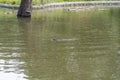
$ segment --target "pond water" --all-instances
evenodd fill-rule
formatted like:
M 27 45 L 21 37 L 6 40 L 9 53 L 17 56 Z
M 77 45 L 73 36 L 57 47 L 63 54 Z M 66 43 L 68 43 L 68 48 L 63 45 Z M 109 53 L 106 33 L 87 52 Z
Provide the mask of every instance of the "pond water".
M 74 11 L 61 10 L 51 11 L 35 11 L 33 12 L 33 16 L 30 18 L 16 18 L 16 14 L 17 13 L 13 14 L 6 13 L 9 10 L 1 9 L 0 12 L 0 67 L 0 80 L 119 80 L 120 78 L 120 9 L 115 8 L 117 9 L 102 9 Z

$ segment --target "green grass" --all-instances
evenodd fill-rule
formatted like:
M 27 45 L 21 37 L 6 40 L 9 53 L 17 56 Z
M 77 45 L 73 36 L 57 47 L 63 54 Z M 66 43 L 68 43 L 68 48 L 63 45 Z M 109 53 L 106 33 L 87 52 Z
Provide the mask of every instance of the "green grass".
M 74 1 L 74 2 L 77 1 L 104 1 L 102 0 L 43 0 L 45 4 L 46 3 L 50 3 L 54 1 L 55 2 L 61 2 Z M 21 0 L 0 0 L 0 3 L 5 4 L 6 4 L 19 5 Z M 40 0 L 32 0 L 33 5 L 40 5 L 41 4 Z
M 10 4 L 15 5 L 16 4 L 20 4 L 20 0 L 0 0 L 0 3 L 6 4 Z
M 19 5 L 21 1 L 21 0 L 0 0 L 0 3 L 5 4 Z M 33 4 L 35 5 L 40 4 L 40 0 L 33 0 Z

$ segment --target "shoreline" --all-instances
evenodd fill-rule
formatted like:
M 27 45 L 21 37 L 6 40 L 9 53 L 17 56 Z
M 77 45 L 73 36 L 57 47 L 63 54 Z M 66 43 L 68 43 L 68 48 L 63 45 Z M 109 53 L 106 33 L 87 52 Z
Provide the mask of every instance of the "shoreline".
M 32 6 L 33 11 L 34 10 L 37 10 L 46 9 L 44 10 L 49 9 L 77 9 L 92 8 L 115 8 L 113 7 L 119 8 L 120 6 L 120 1 L 84 1 L 80 2 L 66 2 L 52 3 L 42 5 L 36 6 L 38 5 Z M 0 4 L 0 8 L 4 8 L 17 10 L 19 7 L 19 5 L 14 5 L 4 4 Z

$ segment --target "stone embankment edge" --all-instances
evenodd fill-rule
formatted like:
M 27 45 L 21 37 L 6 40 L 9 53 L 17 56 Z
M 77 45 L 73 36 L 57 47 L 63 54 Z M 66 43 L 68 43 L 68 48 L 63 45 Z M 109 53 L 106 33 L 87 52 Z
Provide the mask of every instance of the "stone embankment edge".
M 82 2 L 67 2 L 53 3 L 36 6 L 31 7 L 33 8 L 33 10 L 48 9 L 65 9 L 80 8 L 107 8 L 116 7 L 120 7 L 120 1 L 89 1 L 85 2 L 86 1 Z M 14 9 L 18 9 L 19 7 L 19 5 L 14 5 L 4 4 L 0 4 L 0 8 Z

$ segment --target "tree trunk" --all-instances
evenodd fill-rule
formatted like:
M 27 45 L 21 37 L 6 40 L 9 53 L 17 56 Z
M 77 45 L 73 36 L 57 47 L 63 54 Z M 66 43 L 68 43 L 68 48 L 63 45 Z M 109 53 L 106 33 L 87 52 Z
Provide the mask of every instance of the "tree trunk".
M 21 2 L 17 15 L 19 17 L 31 17 L 32 5 L 32 0 L 21 0 Z
M 43 5 L 44 4 L 43 0 L 41 0 L 41 4 Z

